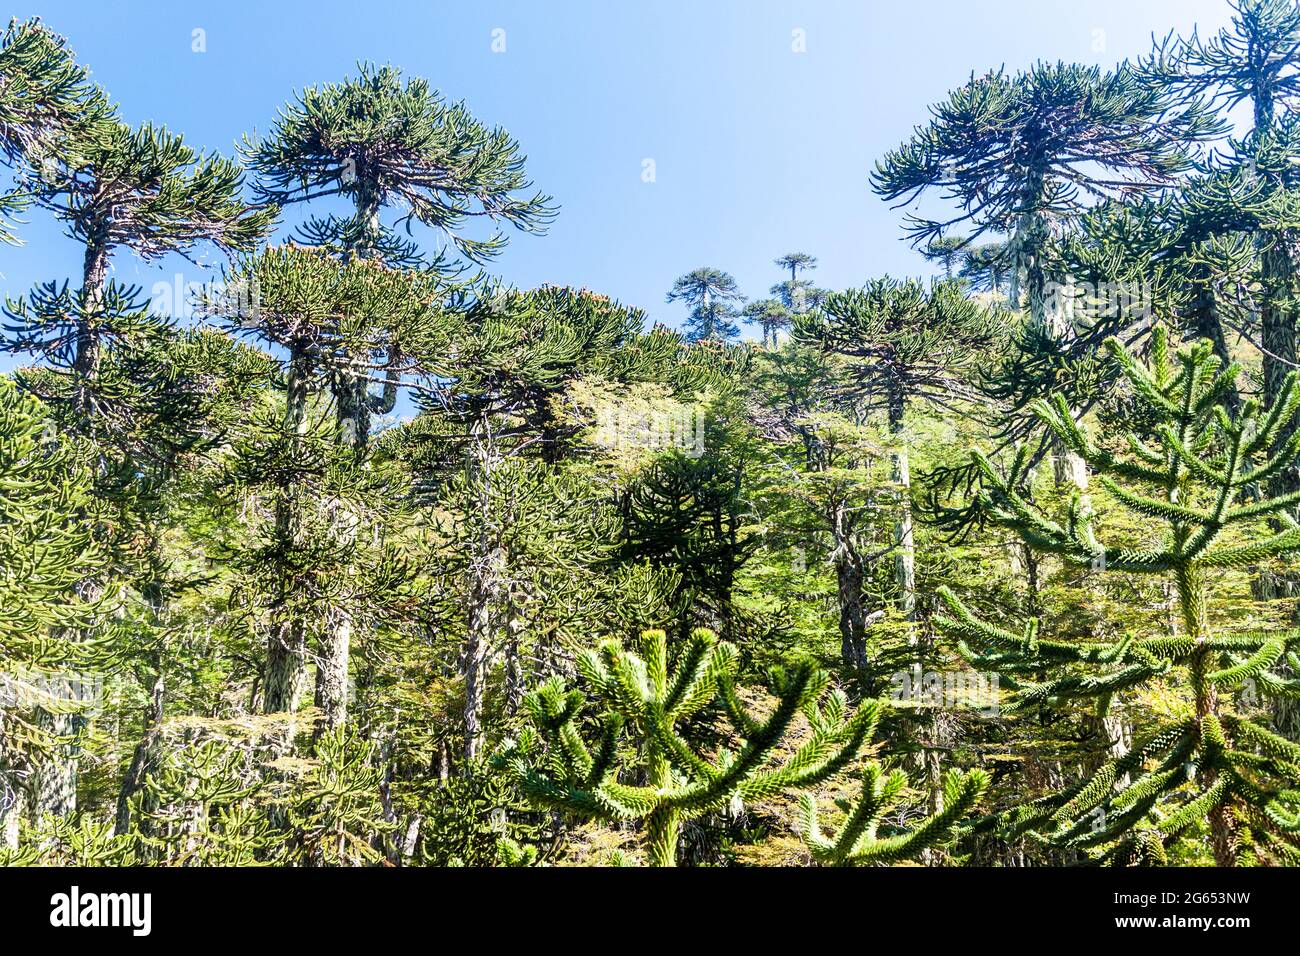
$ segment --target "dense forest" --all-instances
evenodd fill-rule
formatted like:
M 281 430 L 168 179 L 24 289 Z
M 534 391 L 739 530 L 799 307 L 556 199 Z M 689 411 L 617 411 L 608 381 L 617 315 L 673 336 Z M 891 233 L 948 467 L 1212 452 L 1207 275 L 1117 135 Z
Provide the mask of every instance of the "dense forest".
M 1169 36 L 1113 70 L 1060 62 L 971 73 L 856 185 L 899 210 L 900 236 L 922 252 L 933 275 L 820 288 L 815 255 L 772 248 L 771 289 L 753 296 L 718 266 L 693 268 L 665 290 L 661 322 L 594 289 L 515 286 L 493 263 L 513 237 L 544 233 L 561 206 L 530 180 L 522 143 L 425 79 L 377 64 L 259 105 L 231 156 L 199 151 L 164 125 L 129 125 L 66 40 L 42 21 L 10 22 L 0 45 L 0 239 L 17 246 L 34 217 L 52 217 L 84 254 L 82 272 L 6 291 L 0 339 L 14 371 L 0 375 L 0 861 L 7 865 L 308 866 L 850 866 L 1297 865 L 1300 856 L 1300 6 L 1294 0 L 1240 0 L 1221 34 Z M 168 299 L 115 278 L 115 264 L 182 256 L 204 277 Z

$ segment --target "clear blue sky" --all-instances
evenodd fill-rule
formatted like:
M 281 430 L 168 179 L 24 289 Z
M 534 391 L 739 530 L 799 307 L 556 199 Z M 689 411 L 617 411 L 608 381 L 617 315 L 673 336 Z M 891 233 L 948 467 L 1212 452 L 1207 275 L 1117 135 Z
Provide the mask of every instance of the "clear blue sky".
M 131 122 L 163 122 L 198 147 L 229 152 L 242 133 L 267 128 L 278 107 L 304 85 L 342 79 L 360 58 L 391 64 L 427 78 L 450 98 L 463 99 L 482 121 L 505 126 L 524 146 L 532 179 L 562 207 L 547 236 L 517 235 L 492 270 L 523 288 L 548 282 L 590 287 L 646 309 L 652 318 L 679 325 L 683 308 L 663 302 L 674 277 L 703 264 L 733 272 L 747 296 L 762 297 L 780 277 L 771 260 L 793 250 L 819 257 L 818 284 L 842 289 L 883 273 L 916 274 L 930 270 L 901 239 L 900 216 L 868 190 L 873 162 L 927 118 L 927 107 L 971 74 L 1004 64 L 1014 70 L 1041 58 L 1110 64 L 1149 50 L 1151 33 L 1217 30 L 1230 16 L 1223 0 L 964 0 L 901 2 L 855 0 L 482 0 L 478 2 L 307 2 L 223 0 L 221 4 L 72 2 L 14 3 L 16 16 L 40 15 L 69 42 Z M 0 291 L 17 295 L 39 280 L 78 275 L 79 251 L 45 215 L 35 211 L 22 231 L 26 247 L 0 250 Z M 204 278 L 183 261 L 148 267 L 119 253 L 114 274 L 146 288 L 184 268 L 187 281 Z M 191 52 L 194 29 L 205 30 L 206 52 Z M 656 182 L 642 182 L 645 159 L 655 160 Z M 495 29 L 505 30 L 505 53 L 492 52 Z M 807 52 L 793 51 L 794 30 L 803 30 Z

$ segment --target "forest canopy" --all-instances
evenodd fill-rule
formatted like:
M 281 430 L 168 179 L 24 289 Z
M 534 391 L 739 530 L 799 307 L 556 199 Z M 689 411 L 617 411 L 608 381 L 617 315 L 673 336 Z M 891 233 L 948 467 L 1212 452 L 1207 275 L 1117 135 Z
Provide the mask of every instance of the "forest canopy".
M 283 92 L 284 104 L 260 103 L 231 155 L 199 150 L 160 123 L 133 125 L 65 39 L 40 20 L 11 21 L 0 41 L 0 241 L 21 247 L 31 219 L 47 216 L 76 244 L 82 269 L 6 292 L 0 340 L 15 369 L 0 376 L 0 864 L 116 866 L 848 866 L 1297 865 L 1300 852 L 1300 6 L 1296 0 L 1238 0 L 1225 30 L 1156 40 L 1149 54 L 1107 68 L 1060 62 L 972 72 L 863 176 L 934 274 L 862 276 L 851 288 L 821 288 L 815 254 L 773 247 L 768 290 L 747 290 L 720 266 L 685 264 L 660 303 L 681 330 L 589 287 L 515 285 L 497 257 L 523 234 L 543 238 L 563 209 L 531 176 L 523 142 L 427 78 L 362 61 L 352 74 Z M 118 277 L 113 264 L 179 255 L 223 264 L 168 308 Z

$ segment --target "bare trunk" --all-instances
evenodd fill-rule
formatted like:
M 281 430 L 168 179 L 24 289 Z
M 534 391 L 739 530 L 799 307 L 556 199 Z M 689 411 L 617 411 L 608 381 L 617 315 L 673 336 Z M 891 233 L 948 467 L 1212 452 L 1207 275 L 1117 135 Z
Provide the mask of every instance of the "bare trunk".
M 910 466 L 908 452 L 904 442 L 905 397 L 900 386 L 895 384 L 889 397 L 889 423 L 894 446 L 891 456 L 891 479 L 898 486 L 899 508 L 894 530 L 896 578 L 898 590 L 898 607 L 908 620 L 915 620 L 916 612 L 915 551 L 911 501 Z
M 26 787 L 17 770 L 6 761 L 0 759 L 0 849 L 16 850 L 19 846 L 20 830 L 20 822 L 26 811 Z
M 525 692 L 525 678 L 523 662 L 524 640 L 527 629 L 527 618 L 525 613 L 526 593 L 522 583 L 513 582 L 508 589 L 505 619 L 506 662 L 506 684 L 505 707 L 508 716 L 515 716 L 522 705 Z
M 485 416 L 474 427 L 472 466 L 479 496 L 477 540 L 471 566 L 466 641 L 461 660 L 465 694 L 463 707 L 465 772 L 470 772 L 470 764 L 479 756 L 485 741 L 483 722 L 484 696 L 488 662 L 492 654 L 492 633 L 504 594 L 505 556 L 496 524 L 493 496 L 497 454 L 490 422 Z
M 99 325 L 102 320 L 100 313 L 103 307 L 108 264 L 108 250 L 103 241 L 87 241 L 83 264 L 82 315 L 76 331 L 73 370 L 77 379 L 77 388 L 75 406 L 78 413 L 84 416 L 91 412 L 91 394 L 98 376 L 100 361 Z

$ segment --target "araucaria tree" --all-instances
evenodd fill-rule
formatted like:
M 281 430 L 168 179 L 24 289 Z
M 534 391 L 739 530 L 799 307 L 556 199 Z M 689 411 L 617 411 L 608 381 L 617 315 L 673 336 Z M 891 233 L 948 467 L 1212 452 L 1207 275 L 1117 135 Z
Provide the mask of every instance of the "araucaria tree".
M 543 194 L 519 195 L 530 188 L 519 144 L 502 129 L 483 125 L 460 103 L 449 104 L 422 78 L 403 79 L 396 68 L 363 65 L 357 78 L 304 90 L 295 102 L 283 109 L 266 140 L 246 140 L 244 150 L 249 166 L 259 174 L 255 188 L 267 202 L 289 205 L 336 196 L 352 201 L 352 216 L 311 217 L 299 232 L 303 240 L 346 260 L 370 260 L 376 270 L 427 265 L 430 272 L 446 276 L 454 267 L 442 257 L 426 265 L 415 242 L 381 220 L 385 208 L 401 207 L 408 234 L 414 222 L 441 232 L 468 259 L 481 262 L 499 252 L 507 240 L 501 232 L 482 239 L 464 234 L 463 227 L 477 217 L 540 233 L 554 213 Z M 392 412 L 404 373 L 410 371 L 413 358 L 435 363 L 436 354 L 412 355 L 398 337 L 388 316 L 365 306 L 350 308 L 339 328 L 323 330 L 334 339 L 311 358 L 332 396 L 338 428 L 337 441 L 350 450 L 359 466 L 365 463 L 373 415 Z M 349 648 L 356 621 L 343 605 L 332 612 L 323 641 L 317 698 L 330 727 L 344 720 Z M 333 535 L 345 553 L 366 530 L 359 515 L 345 506 L 338 510 Z M 435 325 L 437 310 L 427 310 L 429 325 Z M 290 704 L 276 695 L 267 705 Z M 384 386 L 379 394 L 372 392 L 377 381 Z M 273 661 L 283 649 L 272 646 Z
M 955 281 L 937 282 L 928 290 L 917 280 L 898 281 L 886 277 L 854 290 L 830 294 L 819 310 L 799 319 L 795 332 L 798 339 L 849 359 L 849 374 L 855 385 L 855 396 L 864 409 L 884 410 L 895 447 L 892 451 L 894 479 L 899 485 L 900 499 L 895 537 L 899 608 L 909 617 L 915 613 L 915 553 L 910 496 L 911 478 L 904 428 L 909 406 L 927 403 L 955 414 L 981 397 L 969 384 L 969 373 L 992 348 L 1005 339 L 1005 317 L 965 297 Z
M 1230 0 L 1224 28 L 1156 41 L 1151 54 L 1110 68 L 1040 61 L 959 80 L 858 186 L 906 210 L 917 278 L 823 288 L 860 249 L 835 242 L 811 256 L 837 185 L 819 181 L 853 132 L 756 156 L 793 199 L 715 189 L 720 223 L 779 237 L 756 264 L 746 243 L 711 246 L 719 260 L 773 271 L 749 297 L 718 267 L 664 274 L 656 315 L 578 282 L 600 264 L 566 254 L 602 235 L 591 220 L 527 269 L 500 252 L 548 232 L 557 207 L 530 182 L 541 166 L 589 186 L 566 162 L 608 154 L 602 96 L 578 137 L 562 97 L 549 113 L 476 115 L 473 79 L 364 62 L 331 83 L 300 75 L 286 104 L 258 99 L 233 157 L 201 149 L 178 122 L 113 98 L 86 64 L 39 18 L 0 23 L 0 277 L 21 277 L 0 291 L 0 865 L 571 866 L 1069 865 L 1104 862 L 1300 864 L 1300 348 L 1300 0 Z M 700 246 L 653 217 L 623 224 L 633 245 Z M 226 29 L 222 57 L 190 61 L 216 81 L 257 51 Z M 46 273 L 61 241 L 73 244 L 71 269 Z M 816 211 L 806 222 L 771 220 L 784 207 Z
M 1195 100 L 1146 81 L 1126 64 L 1111 72 L 1075 64 L 1038 63 L 1025 73 L 990 72 L 972 79 L 931 110 L 934 119 L 876 165 L 872 186 L 883 198 L 906 207 L 932 191 L 957 208 L 949 218 L 934 219 L 910 214 L 908 230 L 917 245 L 929 245 L 962 231 L 963 246 L 991 232 L 1007 236 L 1011 305 L 1020 308 L 1023 295 L 1028 321 L 1010 356 L 1004 390 L 1020 396 L 1042 396 L 1054 386 L 1049 377 L 1077 334 L 1055 289 L 1068 279 L 1052 258 L 1053 245 L 1077 215 L 1100 200 L 1136 198 L 1170 185 L 1192 166 L 1191 145 L 1222 134 L 1225 128 Z M 1067 452 L 1058 458 L 1058 477 L 1084 487 L 1087 477 Z
M 677 279 L 667 296 L 667 303 L 682 301 L 690 310 L 685 333 L 688 341 L 707 341 L 727 342 L 740 334 L 736 319 L 739 315 L 738 306 L 745 301 L 738 289 L 735 279 L 729 274 L 714 268 L 701 267 Z
M 1097 518 L 1077 495 L 1062 521 L 1045 514 L 1025 499 L 1022 455 L 1007 476 L 976 452 L 975 461 L 985 482 L 979 503 L 989 520 L 1013 529 L 1036 549 L 1105 573 L 1156 576 L 1171 585 L 1179 617 L 1177 631 L 1164 637 L 1126 633 L 1114 640 L 1060 641 L 1040 634 L 1037 619 L 1017 631 L 979 620 L 948 590 L 942 592 L 954 617 L 939 622 L 976 666 L 998 670 L 1016 691 L 1010 707 L 1020 711 L 1075 701 L 1091 701 L 1103 715 L 1113 696 L 1164 680 L 1186 685 L 1188 702 L 1159 721 L 1126 755 L 1106 762 L 1074 786 L 1016 807 L 986 822 L 1009 833 L 1035 830 L 1049 839 L 1114 862 L 1162 862 L 1176 840 L 1196 837 L 1208 823 L 1209 847 L 1218 866 L 1234 865 L 1242 855 L 1293 864 L 1300 859 L 1300 802 L 1295 789 L 1300 747 L 1236 711 L 1229 696 L 1247 686 L 1266 694 L 1297 695 L 1300 686 L 1277 671 L 1300 649 L 1299 631 L 1238 632 L 1210 618 L 1215 575 L 1300 549 L 1300 525 L 1289 514 L 1300 494 L 1258 497 L 1253 491 L 1300 452 L 1300 438 L 1279 440 L 1300 410 L 1296 373 L 1289 375 L 1280 401 L 1265 413 L 1251 400 L 1233 417 L 1222 401 L 1241 370 L 1220 364 L 1208 342 L 1198 342 L 1171 356 L 1163 330 L 1155 332 L 1150 363 L 1141 362 L 1113 337 L 1106 344 L 1134 398 L 1138 427 L 1123 444 L 1099 442 L 1074 421 L 1063 397 L 1037 403 L 1033 410 L 1050 430 L 1101 476 L 1101 482 L 1118 503 L 1161 530 L 1158 540 L 1108 541 L 1099 534 Z M 1280 520 L 1283 529 L 1270 532 L 1266 518 Z
M 671 664 L 666 633 L 650 629 L 641 635 L 639 654 L 612 640 L 582 655 L 577 664 L 587 690 L 599 707 L 599 737 L 591 745 L 582 738 L 587 699 L 582 690 L 568 690 L 557 678 L 525 700 L 533 724 L 506 756 L 527 797 L 539 805 L 585 819 L 638 822 L 644 829 L 644 844 L 651 866 L 676 866 L 680 826 L 702 815 L 815 784 L 846 767 L 870 741 L 880 715 L 881 703 L 869 700 L 851 714 L 844 693 L 828 690 L 828 675 L 807 663 L 793 670 L 775 686 L 776 701 L 766 715 L 750 710 L 736 690 L 738 655 L 730 644 L 718 642 L 712 631 L 697 629 Z M 739 743 L 709 758 L 688 740 L 683 727 L 709 707 L 723 711 Z M 853 851 L 825 857 L 838 863 L 863 854 L 866 819 L 873 821 L 880 802 L 872 790 L 842 835 Z M 778 748 L 792 741 L 795 723 L 801 716 L 809 730 L 784 760 L 777 757 Z M 921 850 L 928 840 L 919 837 L 896 847 Z M 946 820 L 926 834 L 932 841 L 953 821 Z M 813 846 L 821 853 L 821 834 L 816 830 Z M 890 786 L 894 795 L 901 786 L 895 777 Z

